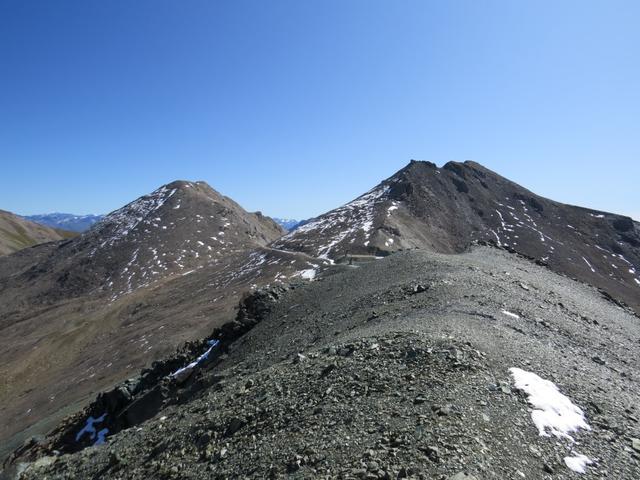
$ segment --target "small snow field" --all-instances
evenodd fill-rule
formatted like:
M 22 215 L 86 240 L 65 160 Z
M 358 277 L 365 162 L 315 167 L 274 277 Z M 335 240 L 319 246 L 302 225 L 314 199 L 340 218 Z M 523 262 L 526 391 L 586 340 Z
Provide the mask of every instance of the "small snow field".
M 562 394 L 554 383 L 544 379 L 533 373 L 517 368 L 511 368 L 510 372 L 514 380 L 515 387 L 528 395 L 528 401 L 534 409 L 531 415 L 534 423 L 538 429 L 541 436 L 548 436 L 553 435 L 559 438 L 563 438 L 574 441 L 570 434 L 581 429 L 588 430 L 592 429 L 587 423 L 582 409 L 573 404 L 569 398 Z
M 586 456 L 581 454 L 577 454 L 574 456 L 570 456 L 564 457 L 564 461 L 567 467 L 571 470 L 577 473 L 586 473 L 586 469 L 587 465 L 593 464 L 593 461 Z
M 531 413 L 532 421 L 538 429 L 540 436 L 548 437 L 552 435 L 558 438 L 567 440 L 573 444 L 575 440 L 570 434 L 582 430 L 590 431 L 591 427 L 587 423 L 582 409 L 575 405 L 569 398 L 562 394 L 554 383 L 544 379 L 533 373 L 517 368 L 510 368 L 509 370 L 514 380 L 515 388 L 525 392 L 528 397 L 528 402 L 533 409 Z M 586 466 L 594 462 L 586 456 L 572 451 L 573 456 L 564 457 L 564 461 L 568 468 L 578 473 L 585 473 Z
M 316 270 L 312 268 L 313 269 L 309 269 L 303 270 L 299 272 L 295 275 L 293 276 L 298 276 L 304 279 L 308 280 L 312 280 L 315 278 L 316 274 Z
M 87 419 L 84 427 L 77 433 L 75 438 L 76 442 L 80 441 L 85 434 L 88 434 L 94 445 L 101 445 L 105 443 L 105 438 L 109 431 L 106 427 L 98 431 L 94 425 L 98 424 L 103 422 L 107 415 L 108 414 L 104 413 L 99 417 L 95 418 L 91 416 Z

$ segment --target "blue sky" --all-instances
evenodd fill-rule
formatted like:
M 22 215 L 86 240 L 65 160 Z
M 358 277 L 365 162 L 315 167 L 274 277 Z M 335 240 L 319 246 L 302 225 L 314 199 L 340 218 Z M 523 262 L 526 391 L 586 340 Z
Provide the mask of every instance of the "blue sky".
M 306 218 L 343 204 L 403 167 L 412 158 L 437 162 L 472 159 L 542 195 L 566 202 L 640 217 L 640 28 L 640 1 L 425 1 L 302 1 L 0 0 L 0 208 L 24 214 L 58 211 L 105 213 L 174 179 L 203 180 L 251 210 L 260 210 L 272 216 Z

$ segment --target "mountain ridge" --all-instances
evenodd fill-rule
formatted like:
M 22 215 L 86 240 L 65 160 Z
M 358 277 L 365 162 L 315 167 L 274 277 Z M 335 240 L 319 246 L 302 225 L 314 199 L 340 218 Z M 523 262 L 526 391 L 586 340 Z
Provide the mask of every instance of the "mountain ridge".
M 10 254 L 25 248 L 34 246 L 43 243 L 61 240 L 74 237 L 76 233 L 65 230 L 47 227 L 25 219 L 11 212 L 0 210 L 0 255 L 5 255 Z
M 560 203 L 541 197 L 475 162 L 449 162 L 440 168 L 432 162 L 412 161 L 405 167 L 353 201 L 313 219 L 274 242 L 280 248 L 303 251 L 311 255 L 336 261 L 348 255 L 384 255 L 406 248 L 424 248 L 443 253 L 461 253 L 475 242 L 490 242 L 532 257 L 558 271 L 600 287 L 640 311 L 638 266 L 640 262 L 640 225 L 628 217 Z
M 21 216 L 30 221 L 54 228 L 59 228 L 80 233 L 87 230 L 94 224 L 101 220 L 105 216 L 101 214 L 92 214 L 80 215 L 68 213 L 55 212 L 51 213 L 30 215 Z
M 638 432 L 633 404 L 638 392 L 638 358 L 627 356 L 638 333 L 638 319 L 597 294 L 596 290 L 495 246 L 478 246 L 459 255 L 436 254 L 423 249 L 399 252 L 355 268 L 331 265 L 312 283 L 259 290 L 247 298 L 235 321 L 247 320 L 249 327 L 220 350 L 206 339 L 221 339 L 215 331 L 161 364 L 99 396 L 87 409 L 61 424 L 49 437 L 23 445 L 11 462 L 25 462 L 25 478 L 94 478 L 105 474 L 125 478 L 173 478 L 295 476 L 303 477 L 480 479 L 485 477 L 559 479 L 575 478 L 575 459 L 587 458 L 583 471 L 594 476 L 615 471 L 616 478 L 632 480 L 640 465 L 631 440 Z M 579 411 L 584 427 L 568 438 L 538 432 L 535 411 L 512 373 L 516 368 L 567 395 L 563 400 Z M 91 418 L 107 437 L 103 446 L 99 436 L 82 435 Z
M 65 408 L 94 391 L 121 380 L 127 373 L 169 353 L 182 341 L 198 337 L 213 326 L 233 318 L 240 298 L 251 289 L 293 277 L 301 280 L 313 263 L 306 255 L 272 250 L 266 246 L 284 232 L 280 226 L 258 212 L 250 213 L 203 182 L 175 181 L 112 212 L 89 230 L 73 239 L 41 245 L 0 258 L 0 375 L 3 381 L 0 391 L 0 418 L 7 426 L 0 436 L 0 444 L 6 447 L 9 436 L 13 445 L 21 439 L 19 433 L 39 419 L 62 415 Z
M 22 427 L 30 426 L 26 408 L 58 427 L 48 436 L 28 441 L 13 454 L 8 466 L 27 465 L 26 478 L 76 476 L 90 479 L 97 471 L 127 478 L 168 477 L 202 478 L 205 471 L 231 477 L 295 474 L 372 478 L 407 477 L 422 471 L 458 480 L 479 452 L 462 442 L 474 455 L 460 454 L 460 438 L 479 434 L 465 422 L 476 417 L 476 408 L 500 403 L 500 408 L 482 410 L 497 422 L 483 439 L 487 465 L 471 469 L 476 475 L 494 467 L 508 478 L 511 458 L 521 458 L 520 468 L 532 479 L 551 469 L 555 478 L 570 478 L 565 464 L 579 457 L 563 445 L 538 439 L 524 427 L 528 405 L 508 376 L 512 367 L 546 373 L 583 406 L 594 400 L 607 412 L 589 407 L 595 433 L 581 436 L 581 452 L 630 479 L 637 460 L 624 454 L 628 438 L 640 434 L 626 419 L 637 388 L 635 358 L 627 358 L 637 335 L 637 223 L 623 216 L 561 204 L 541 197 L 474 162 L 436 164 L 414 161 L 355 200 L 311 220 L 287 234 L 268 217 L 246 211 L 202 182 L 175 181 L 114 211 L 77 239 L 40 246 L 0 259 L 0 375 L 7 391 L 22 388 L 14 405 L 6 395 L 0 399 L 0 413 Z M 364 454 L 343 455 L 324 440 L 350 437 L 350 425 L 356 425 L 359 445 L 370 445 Z M 541 455 L 498 441 L 503 431 L 522 437 Z M 449 384 L 414 368 L 416 355 L 442 374 Z M 13 428 L 8 443 L 15 449 L 32 431 Z M 66 407 L 80 400 L 87 408 L 64 420 Z M 82 436 L 95 423 L 106 430 L 106 437 Z M 310 438 L 315 451 L 328 449 L 324 459 L 299 446 Z M 619 438 L 608 438 L 607 421 L 621 425 Z M 209 431 L 193 431 L 192 418 L 211 423 Z M 221 413 L 200 418 L 212 401 Z M 514 423 L 499 416 L 504 410 L 523 418 Z M 41 359 L 54 365 L 42 379 Z M 156 445 L 147 457 L 139 445 Z M 187 340 L 184 348 L 169 358 L 178 343 Z M 156 360 L 136 378 L 130 374 Z M 256 444 L 251 453 L 243 446 L 245 441 Z M 87 396 L 105 390 L 91 403 Z M 107 448 L 91 445 L 106 439 Z M 255 454 L 249 468 L 243 459 Z M 287 412 L 278 410 L 287 397 Z M 588 381 L 579 376 L 597 372 Z

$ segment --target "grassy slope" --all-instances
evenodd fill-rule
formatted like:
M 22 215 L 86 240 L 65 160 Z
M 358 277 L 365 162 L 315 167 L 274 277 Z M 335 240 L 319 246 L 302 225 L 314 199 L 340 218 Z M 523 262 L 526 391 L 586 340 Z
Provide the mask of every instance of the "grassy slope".
M 76 233 L 58 229 L 55 229 L 31 222 L 21 218 L 9 212 L 0 210 L 0 255 L 6 255 L 27 247 L 46 242 L 60 240 L 73 237 Z

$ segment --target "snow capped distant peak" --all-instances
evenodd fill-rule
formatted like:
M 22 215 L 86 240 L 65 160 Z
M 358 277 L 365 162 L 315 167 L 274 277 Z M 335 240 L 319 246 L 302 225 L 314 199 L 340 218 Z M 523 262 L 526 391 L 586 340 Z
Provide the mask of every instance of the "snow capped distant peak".
M 300 225 L 300 224 L 304 222 L 300 220 L 284 218 L 272 217 L 273 220 L 286 230 L 288 231 L 292 231 L 293 230 Z
M 101 220 L 104 216 L 102 215 L 91 214 L 79 215 L 67 213 L 54 212 L 56 213 L 41 214 L 25 216 L 26 219 L 40 224 L 55 228 L 78 232 L 82 232 L 87 230 L 96 223 Z

